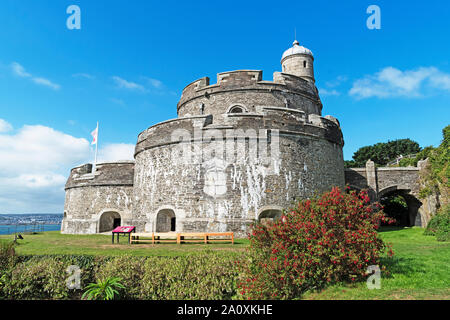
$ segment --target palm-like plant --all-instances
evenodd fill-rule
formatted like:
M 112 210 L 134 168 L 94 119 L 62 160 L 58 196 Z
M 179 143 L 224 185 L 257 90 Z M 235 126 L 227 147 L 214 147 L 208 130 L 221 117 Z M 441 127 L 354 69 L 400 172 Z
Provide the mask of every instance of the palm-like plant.
M 82 296 L 82 299 L 95 300 L 111 300 L 120 295 L 118 289 L 122 289 L 126 288 L 120 283 L 121 278 L 113 277 L 104 279 L 100 279 L 95 283 L 91 283 L 85 287 L 86 291 Z

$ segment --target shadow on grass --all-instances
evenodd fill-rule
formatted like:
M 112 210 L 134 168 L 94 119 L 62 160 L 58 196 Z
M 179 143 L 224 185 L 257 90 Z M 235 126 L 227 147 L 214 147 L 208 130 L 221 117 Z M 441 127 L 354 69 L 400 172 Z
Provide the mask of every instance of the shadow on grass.
M 380 233 L 385 232 L 400 231 L 408 228 L 409 227 L 397 226 L 381 226 L 379 230 L 377 231 Z
M 407 276 L 411 276 L 418 273 L 422 272 L 426 272 L 426 266 L 422 263 L 416 259 L 412 258 L 399 257 L 393 256 L 395 257 L 385 257 L 381 258 L 381 264 L 386 267 L 387 271 L 388 271 L 387 278 L 392 278 L 394 274 L 402 274 Z

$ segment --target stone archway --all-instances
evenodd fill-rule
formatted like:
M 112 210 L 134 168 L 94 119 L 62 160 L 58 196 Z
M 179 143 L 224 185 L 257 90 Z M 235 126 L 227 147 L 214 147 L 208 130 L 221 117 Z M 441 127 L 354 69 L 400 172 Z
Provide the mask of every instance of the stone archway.
M 157 213 L 156 220 L 156 232 L 175 232 L 176 230 L 176 217 L 175 212 L 171 209 L 162 209 Z
M 261 210 L 258 216 L 258 222 L 265 224 L 271 223 L 281 218 L 282 214 L 282 209 L 278 207 L 269 207 Z
M 396 186 L 391 186 L 380 191 L 378 198 L 381 203 L 385 202 L 388 198 L 399 197 L 403 198 L 407 208 L 401 215 L 398 219 L 398 225 L 403 226 L 411 227 L 412 226 L 422 226 L 422 220 L 421 213 L 420 209 L 422 205 L 422 202 L 409 192 L 412 190 L 399 188 Z
M 114 211 L 108 211 L 103 213 L 102 213 L 99 219 L 98 231 L 99 233 L 112 231 L 116 227 L 121 225 L 121 220 L 122 222 L 121 216 L 118 212 Z

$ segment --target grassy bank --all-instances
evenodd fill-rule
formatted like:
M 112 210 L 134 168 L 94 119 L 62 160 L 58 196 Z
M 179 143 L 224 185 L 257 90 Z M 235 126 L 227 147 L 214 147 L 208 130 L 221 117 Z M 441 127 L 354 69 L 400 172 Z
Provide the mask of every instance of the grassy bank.
M 435 237 L 423 235 L 424 229 L 418 228 L 385 228 L 381 233 L 382 238 L 387 242 L 392 243 L 395 254 L 393 264 L 388 268 L 392 271 L 390 277 L 382 274 L 381 289 L 368 290 L 365 283 L 332 286 L 320 292 L 309 293 L 303 298 L 308 299 L 390 299 L 441 299 L 450 300 L 450 275 L 449 271 L 450 261 L 450 242 L 437 242 Z
M 208 248 L 220 251 L 243 251 L 248 245 L 248 239 L 236 239 L 234 246 L 230 243 L 216 244 L 196 244 L 189 243 L 180 245 L 168 243 L 160 244 L 128 244 L 128 236 L 120 237 L 120 243 L 111 244 L 111 236 L 105 235 L 72 235 L 62 234 L 58 231 L 54 231 L 35 234 L 25 234 L 23 240 L 18 240 L 18 245 L 15 251 L 20 255 L 44 255 L 57 254 L 80 255 L 120 255 L 127 254 L 137 256 L 183 256 L 189 254 L 201 252 Z M 15 238 L 13 235 L 0 235 L 0 241 L 9 241 Z
M 385 228 L 380 233 L 381 237 L 387 242 L 392 244 L 396 255 L 389 267 L 391 275 L 382 274 L 381 289 L 368 290 L 365 283 L 335 285 L 319 292 L 310 292 L 303 296 L 304 299 L 425 299 L 450 299 L 450 274 L 448 270 L 450 263 L 450 242 L 437 242 L 434 236 L 424 236 L 422 228 Z M 183 256 L 190 254 L 207 254 L 206 249 L 211 249 L 215 252 L 231 253 L 245 252 L 249 245 L 248 239 L 238 239 L 234 245 L 228 244 L 160 244 L 154 245 L 148 244 L 130 245 L 126 243 L 127 238 L 121 238 L 121 244 L 111 244 L 111 236 L 99 235 L 63 235 L 58 232 L 47 232 L 42 234 L 24 235 L 24 240 L 20 240 L 16 250 L 19 255 L 40 255 L 57 254 L 80 255 L 101 255 L 114 256 L 126 254 L 136 256 L 164 256 L 168 257 Z M 12 236 L 0 236 L 0 241 L 11 240 Z

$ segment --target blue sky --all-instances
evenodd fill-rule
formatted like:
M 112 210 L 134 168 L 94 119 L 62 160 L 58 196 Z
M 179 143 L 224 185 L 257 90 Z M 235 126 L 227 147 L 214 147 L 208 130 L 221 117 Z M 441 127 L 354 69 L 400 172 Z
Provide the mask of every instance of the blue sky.
M 89 145 L 91 132 L 100 120 L 100 157 L 106 160 L 129 157 L 139 132 L 158 122 L 176 117 L 176 105 L 182 90 L 187 84 L 203 76 L 209 76 L 214 84 L 218 72 L 241 69 L 263 69 L 263 79 L 271 80 L 274 71 L 279 71 L 282 52 L 291 46 L 296 28 L 297 39 L 314 53 L 316 84 L 321 94 L 324 115 L 331 114 L 340 120 L 345 139 L 344 158 L 350 160 L 354 151 L 363 146 L 400 138 L 411 138 L 423 146 L 440 144 L 442 128 L 450 123 L 450 20 L 448 16 L 450 5 L 447 1 L 296 1 L 275 3 L 271 1 L 123 1 L 1 0 L 0 9 L 0 213 L 32 212 L 62 212 L 64 200 L 63 186 L 71 166 L 93 160 L 93 148 Z M 73 3 L 81 7 L 81 30 L 68 30 L 66 8 Z M 368 5 L 377 4 L 381 10 L 381 30 L 369 30 L 366 25 Z

